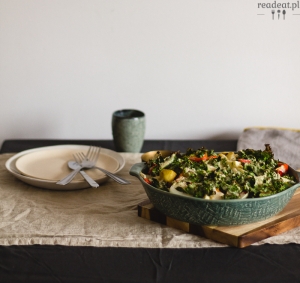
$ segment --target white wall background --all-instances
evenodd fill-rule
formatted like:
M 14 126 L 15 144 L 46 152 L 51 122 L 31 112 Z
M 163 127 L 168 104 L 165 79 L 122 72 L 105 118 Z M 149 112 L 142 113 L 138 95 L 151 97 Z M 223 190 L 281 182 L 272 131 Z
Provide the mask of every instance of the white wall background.
M 300 100 L 300 14 L 300 9 L 287 9 L 285 20 L 271 17 L 271 9 L 258 9 L 259 1 L 247 0 L 54 0 L 0 0 L 0 143 L 5 139 L 14 138 L 111 139 L 111 115 L 114 110 L 125 108 L 135 108 L 145 112 L 147 118 L 146 139 L 213 139 L 238 137 L 246 126 L 275 126 L 293 128 L 300 128 L 299 112 Z

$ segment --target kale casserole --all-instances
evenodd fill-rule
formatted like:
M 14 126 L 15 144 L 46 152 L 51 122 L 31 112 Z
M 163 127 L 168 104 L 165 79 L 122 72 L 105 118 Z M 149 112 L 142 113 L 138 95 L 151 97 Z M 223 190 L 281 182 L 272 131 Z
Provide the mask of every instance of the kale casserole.
M 167 157 L 162 157 L 159 150 L 154 158 L 146 162 L 146 166 L 141 175 L 145 182 L 159 189 L 172 193 L 199 198 L 216 200 L 221 199 L 259 198 L 269 196 L 281 192 L 294 185 L 296 181 L 293 176 L 288 174 L 288 164 L 275 160 L 270 146 L 266 144 L 264 150 L 258 150 L 248 149 L 235 152 L 227 152 L 217 153 L 212 150 L 201 148 L 197 150 L 188 149 L 186 153 L 175 152 L 171 155 Z

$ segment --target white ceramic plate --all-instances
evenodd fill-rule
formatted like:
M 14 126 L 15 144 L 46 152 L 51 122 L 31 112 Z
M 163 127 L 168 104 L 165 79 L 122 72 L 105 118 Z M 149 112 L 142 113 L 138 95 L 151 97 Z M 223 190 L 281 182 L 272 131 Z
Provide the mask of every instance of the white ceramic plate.
M 24 182 L 37 187 L 56 190 L 66 190 L 83 189 L 91 186 L 84 180 L 79 173 L 72 181 L 72 182 L 64 186 L 55 183 L 71 172 L 67 164 L 68 160 L 73 160 L 73 153 L 80 152 L 86 153 L 89 147 L 85 145 L 59 145 L 57 146 L 42 147 L 29 150 L 23 151 L 15 155 L 8 160 L 5 165 L 8 171 L 16 177 Z M 101 153 L 96 165 L 114 173 L 118 172 L 125 166 L 125 160 L 121 155 L 114 151 L 105 148 L 101 148 Z M 108 177 L 98 169 L 89 169 L 85 171 L 99 184 L 107 181 Z

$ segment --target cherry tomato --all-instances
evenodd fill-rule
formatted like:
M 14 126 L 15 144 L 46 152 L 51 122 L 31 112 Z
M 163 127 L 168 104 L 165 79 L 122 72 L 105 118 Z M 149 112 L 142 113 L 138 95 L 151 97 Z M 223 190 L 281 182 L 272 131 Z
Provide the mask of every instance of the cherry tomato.
M 286 174 L 288 170 L 289 167 L 288 166 L 286 163 L 280 163 L 277 165 L 281 165 L 279 167 L 275 169 L 280 176 L 282 176 Z
M 198 162 L 203 161 L 205 161 L 211 159 L 219 157 L 215 155 L 208 156 L 206 153 L 201 157 L 191 156 L 188 158 L 192 161 Z
M 237 160 L 243 163 L 251 163 L 251 160 L 245 159 L 239 159 Z

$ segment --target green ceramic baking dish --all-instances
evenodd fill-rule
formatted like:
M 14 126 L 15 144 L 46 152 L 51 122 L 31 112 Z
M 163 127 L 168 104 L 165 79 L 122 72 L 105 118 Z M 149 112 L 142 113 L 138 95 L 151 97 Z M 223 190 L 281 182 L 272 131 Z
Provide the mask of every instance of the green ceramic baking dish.
M 141 183 L 149 199 L 156 209 L 168 216 L 188 223 L 199 225 L 213 225 L 218 226 L 241 225 L 261 221 L 269 218 L 277 214 L 283 210 L 293 196 L 295 192 L 300 185 L 298 172 L 289 167 L 289 173 L 295 177 L 297 183 L 291 187 L 284 191 L 267 197 L 257 198 L 252 198 L 228 200 L 209 200 L 192 197 L 178 195 L 163 191 L 152 186 L 145 182 L 140 175 L 145 166 L 144 162 L 133 165 L 130 170 L 130 174 L 136 177 Z

